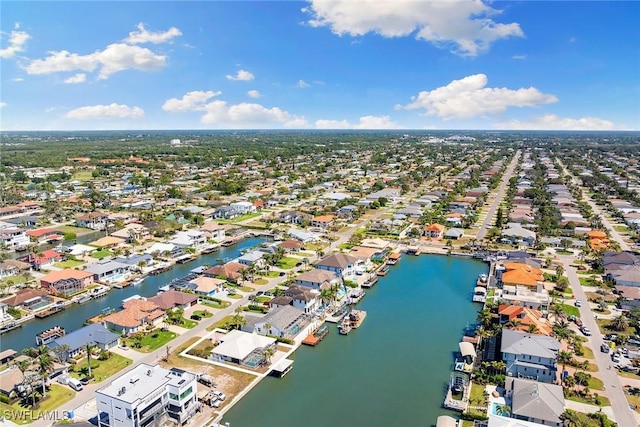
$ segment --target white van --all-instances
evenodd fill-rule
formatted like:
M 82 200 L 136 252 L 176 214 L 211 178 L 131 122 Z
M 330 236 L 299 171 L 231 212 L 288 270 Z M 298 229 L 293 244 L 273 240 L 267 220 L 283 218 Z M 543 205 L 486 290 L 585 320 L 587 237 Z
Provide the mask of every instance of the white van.
M 73 389 L 76 391 L 81 391 L 83 388 L 83 386 L 81 382 L 77 379 L 70 377 L 67 381 L 67 385 L 68 385 Z

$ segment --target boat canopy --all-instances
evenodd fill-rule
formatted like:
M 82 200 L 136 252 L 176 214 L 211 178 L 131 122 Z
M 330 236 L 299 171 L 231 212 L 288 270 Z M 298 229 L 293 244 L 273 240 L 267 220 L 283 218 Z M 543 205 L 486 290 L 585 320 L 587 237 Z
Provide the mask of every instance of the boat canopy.
M 463 357 L 471 356 L 474 360 L 476 357 L 476 352 L 473 344 L 469 342 L 460 342 L 459 344 L 459 348 L 461 353 Z

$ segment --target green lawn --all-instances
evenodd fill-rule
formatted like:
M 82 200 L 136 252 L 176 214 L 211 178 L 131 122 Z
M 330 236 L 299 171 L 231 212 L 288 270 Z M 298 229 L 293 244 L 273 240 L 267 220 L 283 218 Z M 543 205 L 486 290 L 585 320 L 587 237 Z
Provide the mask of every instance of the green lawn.
M 269 283 L 268 280 L 262 278 L 254 281 L 255 284 L 258 285 L 264 285 Z
M 192 314 L 197 315 L 203 318 L 208 318 L 213 316 L 213 313 L 207 310 L 197 310 Z M 229 303 L 226 304 L 230 305 Z
M 571 316 L 572 315 L 576 317 L 580 317 L 579 309 L 573 305 L 566 304 L 562 304 L 562 306 L 565 310 L 565 314 L 566 312 L 567 316 Z
M 275 277 L 279 277 L 280 276 L 280 272 L 276 271 L 268 271 L 266 275 L 267 277 L 271 277 L 271 278 Z
M 297 258 L 289 257 L 283 257 L 277 264 L 278 267 L 284 269 L 290 269 L 294 268 L 297 263 L 301 262 L 301 260 Z
M 222 301 L 218 302 L 210 300 L 202 300 L 201 303 L 202 305 L 206 305 L 206 306 L 218 309 L 221 309 L 229 306 L 231 302 L 226 301 Z
M 176 325 L 176 326 L 188 329 L 192 329 L 194 327 L 198 324 L 198 322 L 187 318 L 185 318 L 184 315 L 182 319 L 183 323 L 182 324 Z
M 132 360 L 116 353 L 112 353 L 109 359 L 104 361 L 92 360 L 91 367 L 92 365 L 92 375 L 95 377 L 90 381 L 93 383 L 98 383 L 110 377 L 132 363 Z M 82 368 L 88 365 L 85 357 L 82 362 L 75 365 L 74 370 L 70 375 L 78 379 L 82 377 L 79 372 Z M 97 367 L 94 367 L 97 363 Z
M 233 321 L 234 315 L 228 315 L 221 319 L 217 322 L 207 328 L 208 331 L 215 330 L 213 329 L 219 328 L 224 329 L 228 329 L 228 325 Z
M 84 262 L 75 260 L 68 260 L 57 263 L 55 263 L 54 266 L 63 269 L 68 268 L 70 269 L 81 265 L 85 263 Z
M 93 179 L 92 172 L 90 171 L 78 171 L 73 174 L 72 179 L 72 180 L 85 181 L 89 181 Z
M 151 352 L 165 345 L 179 335 L 175 332 L 169 331 L 164 331 L 156 329 L 144 336 L 141 342 L 141 348 L 135 348 L 133 345 L 136 341 L 132 339 L 127 339 L 126 341 L 128 346 L 140 352 L 147 353 Z
M 582 398 L 578 396 L 565 396 L 565 399 L 583 403 L 594 405 L 594 402 L 591 400 Z M 601 401 L 600 406 L 610 406 L 610 401 L 607 397 L 601 396 L 600 395 L 600 399 Z
M 241 299 L 242 297 L 242 295 L 238 294 L 229 294 L 228 297 L 234 299 Z
M 254 218 L 258 217 L 262 214 L 255 212 L 257 213 L 250 213 L 242 215 L 236 218 L 227 220 L 223 219 L 216 220 L 221 224 L 234 224 L 238 223 Z
M 90 257 L 100 260 L 102 259 L 113 255 L 112 252 L 107 249 L 103 249 L 92 252 L 90 255 Z
M 580 284 L 583 286 L 597 287 L 603 283 L 599 281 L 598 280 L 591 276 L 587 277 L 579 277 Z
M 254 301 L 257 303 L 263 303 L 271 300 L 271 298 L 267 296 L 257 296 Z
M 37 419 L 38 415 L 46 411 L 52 411 L 69 401 L 77 394 L 69 388 L 58 384 L 52 384 L 44 399 L 40 400 L 38 408 L 33 410 L 28 407 L 21 406 L 20 400 L 11 405 L 0 403 L 0 411 L 4 417 L 12 421 L 17 424 L 22 425 L 28 424 Z M 24 416 L 21 418 L 13 417 L 20 414 Z
M 604 385 L 602 380 L 598 378 L 594 377 L 593 377 L 589 379 L 589 388 L 592 390 L 605 390 Z
M 255 289 L 251 287 L 247 286 L 239 286 L 238 289 L 243 292 L 251 292 L 255 291 Z
M 54 228 L 58 231 L 59 231 L 64 234 L 67 233 L 73 233 L 77 235 L 81 235 L 91 233 L 95 231 L 90 229 L 85 228 L 77 227 L 69 225 L 64 225 Z

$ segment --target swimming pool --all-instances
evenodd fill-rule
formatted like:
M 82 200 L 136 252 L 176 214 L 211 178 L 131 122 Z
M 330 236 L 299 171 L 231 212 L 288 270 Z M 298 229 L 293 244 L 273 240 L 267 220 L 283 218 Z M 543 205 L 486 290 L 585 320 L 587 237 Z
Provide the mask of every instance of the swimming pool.
M 247 366 L 251 368 L 255 368 L 259 366 L 263 360 L 262 356 L 256 355 L 254 355 L 244 363 Z
M 510 407 L 504 404 L 499 403 L 495 402 L 491 402 L 491 414 L 495 415 L 504 416 L 509 416 Z

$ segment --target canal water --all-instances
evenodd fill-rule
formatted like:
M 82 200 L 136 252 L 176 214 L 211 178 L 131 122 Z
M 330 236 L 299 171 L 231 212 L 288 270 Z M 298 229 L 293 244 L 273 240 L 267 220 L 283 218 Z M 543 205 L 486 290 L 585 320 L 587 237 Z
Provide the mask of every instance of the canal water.
M 404 256 L 398 265 L 391 267 L 389 273 L 378 282 L 357 306 L 368 313 L 361 327 L 344 336 L 338 335 L 336 325 L 330 324 L 330 334 L 316 347 L 301 346 L 292 357 L 295 361 L 293 370 L 282 379 L 266 378 L 225 415 L 223 422 L 229 422 L 231 427 L 252 427 L 401 426 L 434 426 L 437 416 L 450 413 L 441 408 L 453 364 L 453 357 L 465 328 L 475 322 L 479 305 L 471 302 L 476 279 L 480 273 L 487 273 L 488 265 L 474 260 L 434 255 Z
M 106 295 L 100 298 L 89 301 L 81 305 L 75 304 L 70 305 L 63 311 L 44 319 L 36 319 L 23 323 L 22 327 L 4 334 L 0 335 L 0 351 L 12 348 L 20 353 L 24 348 L 35 346 L 35 336 L 44 330 L 57 325 L 63 326 L 69 332 L 81 328 L 86 320 L 99 314 L 107 308 L 118 309 L 122 306 L 122 300 L 137 294 L 144 297 L 154 296 L 160 287 L 168 284 L 172 279 L 185 276 L 193 269 L 206 263 L 213 266 L 220 260 L 228 258 L 232 259 L 240 256 L 242 250 L 258 245 L 263 242 L 264 238 L 248 238 L 228 247 L 222 247 L 216 252 L 199 256 L 196 260 L 185 264 L 176 264 L 172 270 L 155 276 L 148 276 L 141 284 L 120 289 L 113 289 Z

